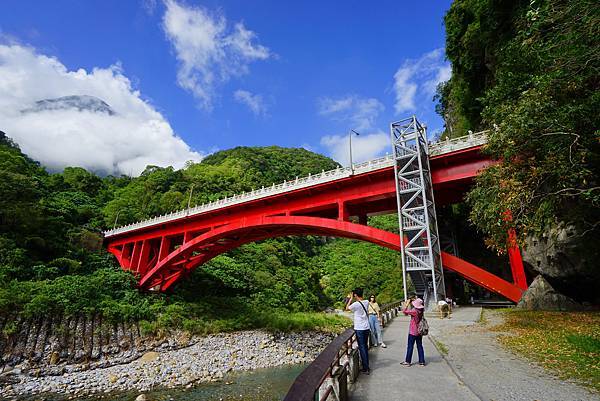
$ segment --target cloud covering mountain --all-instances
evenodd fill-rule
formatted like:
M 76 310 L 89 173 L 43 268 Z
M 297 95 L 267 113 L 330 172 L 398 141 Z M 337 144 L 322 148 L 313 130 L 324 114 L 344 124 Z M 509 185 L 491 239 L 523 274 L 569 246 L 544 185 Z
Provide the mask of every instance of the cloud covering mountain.
M 118 64 L 105 68 L 69 70 L 58 59 L 40 54 L 33 48 L 17 45 L 0 45 L 0 129 L 15 140 L 25 153 L 53 170 L 60 170 L 66 166 L 81 166 L 101 173 L 138 175 L 148 164 L 181 167 L 189 160 L 199 161 L 203 156 L 192 149 L 174 133 L 168 121 L 135 89 Z
M 109 115 L 114 115 L 116 114 L 109 105 L 100 99 L 93 96 L 83 95 L 79 96 L 65 96 L 53 99 L 45 99 L 38 101 L 29 109 L 22 110 L 22 113 L 27 113 L 54 110 L 67 110 L 88 111 L 96 113 L 105 113 Z

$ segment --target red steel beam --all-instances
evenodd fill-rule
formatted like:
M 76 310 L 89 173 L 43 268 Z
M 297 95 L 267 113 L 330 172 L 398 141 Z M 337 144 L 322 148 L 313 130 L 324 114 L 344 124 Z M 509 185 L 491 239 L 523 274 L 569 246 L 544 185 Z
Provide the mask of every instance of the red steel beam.
M 315 217 L 295 216 L 276 216 L 245 219 L 198 236 L 183 245 L 158 264 L 141 279 L 140 286 L 148 288 L 160 284 L 162 290 L 166 290 L 178 280 L 184 273 L 220 254 L 246 243 L 277 236 L 314 234 L 319 235 L 329 235 L 363 240 L 398 251 L 400 250 L 400 235 L 375 228 L 345 221 Z M 517 303 L 522 294 L 522 289 L 490 273 L 483 269 L 452 255 L 442 252 L 442 260 L 444 267 L 456 272 L 468 280 L 489 290 L 505 297 Z M 178 264 L 195 250 L 210 243 L 214 243 L 233 236 L 241 239 L 210 253 L 207 257 L 201 258 L 189 265 L 178 274 L 170 273 L 168 279 L 162 283 L 159 279 L 165 270 L 170 270 L 174 263 Z
M 158 285 L 164 291 L 195 267 L 222 253 L 246 243 L 272 237 L 290 235 L 328 235 L 360 239 L 399 251 L 399 238 L 397 234 L 389 233 L 364 225 L 366 215 L 395 212 L 395 186 L 392 167 L 338 180 L 234 205 L 110 237 L 106 241 L 110 252 L 114 253 L 124 269 L 138 269 L 143 276 L 140 282 L 141 287 L 149 288 Z M 481 154 L 478 147 L 431 158 L 432 176 L 435 191 L 445 194 L 435 201 L 457 201 L 466 190 L 475 176 L 492 162 Z M 526 283 L 518 273 L 523 270 L 519 252 L 511 248 L 509 253 L 515 286 L 478 267 L 444 252 L 442 259 L 445 267 L 456 272 L 471 281 L 516 302 L 520 297 Z M 147 262 L 149 241 L 161 241 L 154 251 L 157 255 Z M 183 243 L 176 251 L 171 251 L 171 242 L 177 238 L 183 238 Z M 348 222 L 350 216 L 357 216 L 361 225 Z M 200 251 L 200 255 L 192 256 L 193 251 Z
M 334 213 L 339 216 L 337 207 L 340 201 L 356 210 L 360 208 L 360 214 L 374 214 L 395 211 L 388 206 L 395 202 L 375 202 L 388 199 L 395 199 L 395 185 L 393 175 L 393 168 L 389 167 L 362 174 L 287 192 L 283 194 L 275 195 L 242 203 L 160 224 L 156 226 L 134 230 L 111 237 L 106 241 L 112 244 L 119 244 L 154 237 L 180 235 L 188 231 L 199 231 L 227 223 L 238 218 L 258 215 L 299 214 L 306 210 L 319 210 L 323 213 Z M 463 194 L 481 169 L 492 163 L 487 157 L 481 155 L 478 147 L 467 149 L 431 158 L 432 178 L 434 190 Z M 457 201 L 461 196 L 454 197 L 442 196 L 437 203 L 444 200 Z
M 457 273 L 463 277 L 476 284 L 485 288 L 490 291 L 501 295 L 514 302 L 519 302 L 524 291 L 516 285 L 502 279 L 487 271 L 446 252 L 442 252 L 442 263 L 444 267 Z
M 508 242 L 507 244 L 509 260 L 514 284 L 521 288 L 525 291 L 528 287 L 521 253 L 518 246 L 516 233 L 513 227 L 508 230 Z M 505 221 L 512 222 L 512 213 L 508 209 L 504 214 Z

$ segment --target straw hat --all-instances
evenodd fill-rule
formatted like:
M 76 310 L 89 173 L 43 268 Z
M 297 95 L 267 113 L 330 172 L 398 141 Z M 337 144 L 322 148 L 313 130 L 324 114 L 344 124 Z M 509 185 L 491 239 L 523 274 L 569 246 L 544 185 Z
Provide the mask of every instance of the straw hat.
M 418 298 L 413 301 L 412 302 L 412 306 L 418 309 L 424 309 L 424 304 L 422 299 Z

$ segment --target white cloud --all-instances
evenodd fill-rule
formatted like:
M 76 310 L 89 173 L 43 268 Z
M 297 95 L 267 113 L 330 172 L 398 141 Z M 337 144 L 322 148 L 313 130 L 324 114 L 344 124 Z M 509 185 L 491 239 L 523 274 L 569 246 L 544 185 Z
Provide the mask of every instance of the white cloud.
M 234 99 L 238 102 L 244 104 L 257 116 L 262 116 L 266 115 L 267 109 L 262 96 L 257 94 L 252 94 L 251 92 L 244 90 L 236 90 L 234 93 Z
M 430 101 L 439 83 L 446 81 L 451 77 L 451 68 L 444 59 L 444 50 L 440 48 L 425 54 L 419 58 L 406 60 L 394 75 L 394 90 L 396 99 L 395 106 L 395 110 L 397 114 L 417 110 L 417 103 Z
M 153 15 L 156 9 L 157 4 L 157 0 L 141 0 L 141 6 L 144 11 L 149 15 Z
M 356 95 L 350 95 L 340 98 L 332 98 L 326 97 L 319 99 L 318 103 L 319 109 L 319 114 L 330 117 L 337 121 L 342 121 L 350 123 L 352 128 L 358 130 L 369 130 L 374 128 L 378 115 L 385 110 L 383 104 L 376 99 L 372 98 L 362 98 Z
M 435 94 L 438 84 L 444 82 L 448 81 L 451 77 L 451 66 L 448 64 L 437 67 L 437 72 L 433 78 L 426 81 L 423 85 L 426 94 L 431 97 Z
M 269 58 L 273 55 L 268 48 L 256 43 L 257 35 L 252 31 L 246 29 L 243 23 L 239 22 L 234 25 L 233 30 L 229 29 L 226 18 L 220 14 L 212 14 L 205 8 L 198 6 L 188 6 L 181 4 L 174 0 L 165 0 L 166 10 L 163 19 L 163 28 L 169 40 L 173 45 L 179 65 L 177 76 L 177 82 L 183 88 L 189 91 L 200 101 L 200 105 L 207 110 L 212 108 L 215 86 L 220 83 L 228 81 L 231 77 L 240 76 L 248 73 L 248 65 L 255 60 L 264 60 Z
M 385 154 L 391 148 L 389 135 L 380 131 L 372 134 L 357 136 L 353 134 L 352 141 L 352 154 L 353 162 L 356 163 L 372 159 Z M 349 136 L 347 135 L 331 135 L 322 137 L 320 142 L 327 150 L 329 155 L 344 166 L 349 165 Z
M 95 68 L 89 72 L 83 69 L 69 71 L 58 59 L 39 54 L 32 48 L 16 45 L 0 45 L 0 128 L 18 143 L 24 152 L 55 171 L 68 166 L 81 166 L 98 172 L 138 175 L 148 164 L 181 167 L 189 160 L 199 161 L 203 156 L 193 150 L 180 138 L 176 136 L 168 122 L 152 105 L 142 99 L 140 92 L 134 89 L 118 64 L 105 68 Z M 68 96 L 81 96 L 103 107 L 102 101 L 115 113 L 102 112 L 88 107 L 81 108 L 66 106 L 58 101 L 63 107 L 43 107 L 35 102 L 46 99 L 55 99 Z

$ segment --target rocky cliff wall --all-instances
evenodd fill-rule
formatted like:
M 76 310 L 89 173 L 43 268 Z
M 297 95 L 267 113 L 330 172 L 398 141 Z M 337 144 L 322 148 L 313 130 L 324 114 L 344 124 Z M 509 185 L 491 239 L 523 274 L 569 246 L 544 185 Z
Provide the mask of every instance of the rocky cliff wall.
M 524 262 L 535 274 L 539 274 L 545 278 L 556 291 L 569 297 L 579 302 L 594 304 L 600 304 L 600 292 L 597 288 L 600 284 L 600 238 L 597 232 L 587 232 L 572 225 L 562 224 L 540 236 L 531 236 L 527 238 L 522 254 Z
M 114 324 L 104 322 L 101 315 L 88 316 L 80 315 L 71 317 L 63 316 L 25 319 L 18 316 L 0 316 L 0 372 L 16 368 L 34 375 L 56 375 L 65 373 L 65 369 L 72 371 L 108 366 L 128 362 L 139 357 L 148 350 L 161 349 L 176 349 L 190 344 L 190 337 L 181 333 L 176 333 L 165 340 L 141 335 L 139 325 L 122 323 Z

